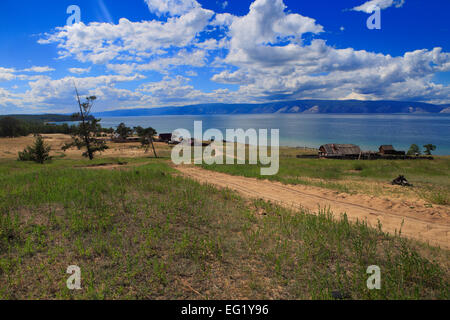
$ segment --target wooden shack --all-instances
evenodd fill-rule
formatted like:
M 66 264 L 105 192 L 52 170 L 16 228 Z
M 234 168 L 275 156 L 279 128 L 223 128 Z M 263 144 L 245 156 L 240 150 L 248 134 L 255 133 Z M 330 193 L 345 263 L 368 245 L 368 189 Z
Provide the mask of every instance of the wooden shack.
M 351 144 L 326 144 L 319 147 L 319 156 L 326 158 L 357 158 L 361 156 L 362 152 L 359 146 Z
M 170 142 L 172 139 L 172 133 L 161 133 L 163 134 L 159 134 L 159 141 L 164 142 Z
M 391 145 L 382 145 L 379 147 L 379 151 L 380 155 L 404 155 L 407 153 L 404 151 L 399 151 L 395 150 L 395 148 Z

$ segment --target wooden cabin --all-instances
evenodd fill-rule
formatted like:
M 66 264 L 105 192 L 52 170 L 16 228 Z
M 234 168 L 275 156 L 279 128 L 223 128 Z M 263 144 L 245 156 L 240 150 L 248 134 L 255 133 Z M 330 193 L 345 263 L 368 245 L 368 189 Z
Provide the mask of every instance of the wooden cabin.
M 164 142 L 170 142 L 172 139 L 172 133 L 161 133 L 163 134 L 159 134 L 159 141 Z
M 380 155 L 404 155 L 407 153 L 404 151 L 399 151 L 395 150 L 395 148 L 391 145 L 383 145 L 379 147 L 379 151 Z
M 359 146 L 351 144 L 328 144 L 320 146 L 319 151 L 319 156 L 326 158 L 359 158 L 362 152 Z

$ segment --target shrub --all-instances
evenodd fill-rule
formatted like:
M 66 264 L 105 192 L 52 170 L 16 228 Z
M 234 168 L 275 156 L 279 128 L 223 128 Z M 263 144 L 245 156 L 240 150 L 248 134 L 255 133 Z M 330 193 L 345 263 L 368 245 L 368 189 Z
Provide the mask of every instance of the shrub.
M 410 147 L 410 148 L 407 153 L 407 155 L 420 155 L 420 153 L 421 153 L 419 148 L 417 144 L 412 144 Z
M 432 151 L 436 150 L 436 146 L 432 144 L 428 144 L 423 146 L 425 149 L 424 153 L 427 155 L 431 155 L 431 151 Z
M 33 146 L 28 146 L 23 152 L 19 152 L 19 161 L 33 161 L 42 164 L 46 161 L 51 159 L 50 154 L 51 147 L 45 144 L 44 140 L 41 135 L 37 135 Z

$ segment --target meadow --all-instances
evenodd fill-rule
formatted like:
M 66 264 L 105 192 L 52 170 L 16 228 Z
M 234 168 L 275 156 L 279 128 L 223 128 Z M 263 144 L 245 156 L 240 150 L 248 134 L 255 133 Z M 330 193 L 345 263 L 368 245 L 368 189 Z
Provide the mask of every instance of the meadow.
M 347 299 L 449 299 L 449 252 L 404 239 L 400 234 L 388 235 L 361 222 L 351 224 L 344 216 L 337 221 L 330 212 L 322 211 L 315 215 L 283 208 L 262 200 L 248 200 L 227 189 L 219 189 L 185 178 L 169 165 L 168 159 L 134 158 L 106 158 L 91 161 L 60 158 L 44 165 L 0 159 L 0 299 L 332 299 L 337 296 Z M 315 178 L 339 179 L 347 169 L 355 170 L 356 162 L 335 165 L 292 158 L 282 160 L 281 170 L 276 179 L 286 179 L 290 176 L 300 174 Z M 82 290 L 68 290 L 66 269 L 70 264 L 81 267 Z M 368 290 L 366 268 L 376 264 L 381 268 L 382 290 Z M 424 167 L 422 175 L 438 180 L 443 169 Z M 382 179 L 381 175 L 369 167 L 359 172 L 373 179 Z M 224 167 L 236 175 L 246 167 Z M 413 167 L 409 173 L 421 174 L 419 167 Z M 448 168 L 448 160 L 442 160 L 441 166 Z M 295 170 L 299 161 L 305 165 Z
M 317 154 L 317 150 L 309 149 L 281 147 L 280 152 L 280 168 L 278 174 L 271 176 L 260 176 L 260 165 L 202 165 L 203 169 L 213 170 L 229 174 L 278 181 L 287 184 L 295 184 L 310 185 L 334 190 L 351 194 L 366 194 L 376 196 L 385 196 L 409 199 L 420 199 L 431 204 L 450 205 L 450 156 L 435 156 L 433 160 L 346 160 L 297 158 L 297 155 L 308 155 Z M 403 174 L 414 187 L 408 188 L 391 186 L 390 181 Z

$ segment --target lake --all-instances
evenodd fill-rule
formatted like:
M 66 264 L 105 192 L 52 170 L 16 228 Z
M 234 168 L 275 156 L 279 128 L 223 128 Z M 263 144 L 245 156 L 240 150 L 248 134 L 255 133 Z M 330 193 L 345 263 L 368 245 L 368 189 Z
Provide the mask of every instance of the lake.
M 129 117 L 112 117 L 102 118 L 101 123 L 103 127 L 115 127 L 123 121 L 129 127 L 138 126 L 155 128 L 158 133 L 172 132 L 176 129 L 181 128 L 187 129 L 193 132 L 194 121 L 203 121 L 203 130 L 214 128 L 220 129 L 225 135 L 225 129 L 280 129 L 280 145 L 296 147 L 311 147 L 318 148 L 321 144 L 332 143 L 350 143 L 359 145 L 363 150 L 377 150 L 381 144 L 392 144 L 396 149 L 408 151 L 410 145 L 415 143 L 422 149 L 422 145 L 430 143 L 436 145 L 437 149 L 433 154 L 442 155 L 450 155 L 450 114 L 401 114 L 378 115 L 370 114 L 302 114 L 248 114 L 244 115 L 192 115 Z

